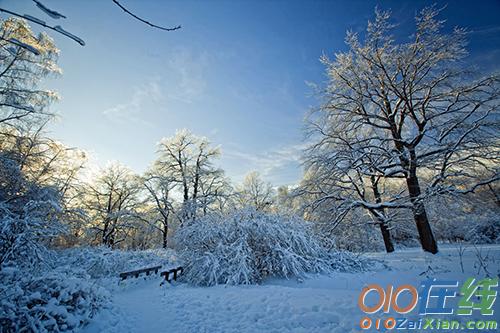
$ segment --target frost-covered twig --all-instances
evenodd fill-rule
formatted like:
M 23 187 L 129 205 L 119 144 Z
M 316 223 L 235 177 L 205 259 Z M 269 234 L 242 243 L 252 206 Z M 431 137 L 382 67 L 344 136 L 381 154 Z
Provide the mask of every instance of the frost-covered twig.
M 0 12 L 2 12 L 21 18 L 25 19 L 29 21 L 40 25 L 44 27 L 55 31 L 66 36 L 71 39 L 83 46 L 85 45 L 85 43 L 82 39 L 77 36 L 70 33 L 65 30 L 60 26 L 59 25 L 55 26 L 51 26 L 47 24 L 46 23 L 46 22 L 37 18 L 26 14 L 22 15 L 2 8 L 0 8 Z
M 0 39 L 4 40 L 10 43 L 20 47 L 36 55 L 40 55 L 40 51 L 36 48 L 15 38 L 6 39 L 1 37 L 0 38 Z
M 486 274 L 490 278 L 491 274 L 488 269 L 489 262 L 488 261 L 490 260 L 489 253 L 485 255 L 483 255 L 482 250 L 475 245 L 474 244 L 474 248 L 476 252 L 477 264 L 478 270 L 477 274 L 479 274 L 482 269 Z
M 34 3 L 35 1 L 36 6 L 44 12 L 51 17 L 55 19 L 63 18 L 67 18 L 64 15 L 54 10 L 50 9 L 44 5 L 44 4 L 37 0 L 33 0 Z

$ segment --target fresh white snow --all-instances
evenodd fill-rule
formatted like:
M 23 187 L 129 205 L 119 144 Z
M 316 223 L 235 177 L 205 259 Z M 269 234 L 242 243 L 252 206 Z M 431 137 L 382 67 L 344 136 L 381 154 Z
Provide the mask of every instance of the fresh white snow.
M 467 277 L 485 277 L 485 271 L 481 268 L 478 250 L 492 278 L 500 274 L 500 245 L 466 246 L 463 258 L 464 274 L 461 269 L 458 246 L 450 245 L 440 247 L 440 253 L 434 256 L 423 252 L 419 249 L 400 250 L 392 254 L 372 253 L 366 255 L 376 260 L 383 260 L 384 264 L 379 264 L 377 269 L 370 272 L 353 274 L 347 273 L 338 273 L 330 276 L 316 275 L 302 281 L 298 280 L 270 279 L 261 285 L 235 286 L 192 287 L 181 283 L 160 286 L 161 279 L 157 277 L 127 281 L 113 288 L 113 307 L 101 311 L 88 326 L 83 329 L 83 333 L 112 332 L 274 332 L 359 332 L 359 320 L 364 316 L 356 303 L 362 287 L 372 283 L 378 283 L 384 286 L 390 283 L 395 285 L 410 284 L 418 287 L 421 281 L 428 277 L 457 279 L 462 283 Z M 498 301 L 494 307 L 497 320 L 500 309 Z

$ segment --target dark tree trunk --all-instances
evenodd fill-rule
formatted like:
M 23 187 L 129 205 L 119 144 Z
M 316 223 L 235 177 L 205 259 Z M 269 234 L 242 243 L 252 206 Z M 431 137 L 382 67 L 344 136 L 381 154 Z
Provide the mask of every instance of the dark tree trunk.
M 497 206 L 500 207 L 500 195 L 498 195 L 496 191 L 491 185 L 492 184 L 488 184 L 488 187 L 489 189 L 492 193 L 495 198 L 495 201 Z
M 394 248 L 391 236 L 390 231 L 387 226 L 387 222 L 382 218 L 385 217 L 385 211 L 382 207 L 371 214 L 378 220 L 383 239 L 386 251 L 388 253 L 394 252 Z M 378 181 L 373 174 L 370 178 L 372 187 L 373 194 L 376 202 L 381 204 L 382 200 L 381 195 L 378 186 Z
M 108 246 L 109 236 L 109 222 L 106 217 L 105 223 L 104 221 L 104 226 L 102 234 L 102 244 L 106 246 Z
M 415 147 L 422 138 L 422 134 L 420 134 L 419 139 L 410 145 L 404 146 L 401 136 L 401 132 L 402 128 L 395 123 L 394 116 L 391 119 L 391 131 L 395 147 L 399 154 L 401 165 L 406 171 L 406 181 L 409 195 L 412 205 L 412 211 L 419 235 L 421 246 L 423 250 L 435 254 L 439 251 L 429 223 L 424 204 L 419 197 L 421 193 L 420 187 L 417 174 L 417 170 L 418 162 Z M 391 107 L 387 106 L 387 111 L 391 114 Z M 387 97 L 385 101 L 387 105 L 389 103 Z M 419 129 L 423 130 L 419 125 Z
M 435 254 L 438 252 L 438 249 L 436 241 L 433 235 L 431 227 L 429 223 L 424 204 L 419 198 L 421 193 L 418 178 L 414 169 L 406 179 L 409 194 L 412 205 L 412 211 L 419 235 L 422 248 L 425 251 Z
M 394 248 L 390 233 L 390 230 L 388 229 L 386 224 L 382 221 L 383 222 L 379 223 L 380 228 L 383 238 L 386 251 L 388 253 L 394 252 Z
M 162 234 L 163 238 L 163 242 L 162 246 L 165 250 L 167 248 L 168 238 L 168 224 L 165 223 L 164 226 Z

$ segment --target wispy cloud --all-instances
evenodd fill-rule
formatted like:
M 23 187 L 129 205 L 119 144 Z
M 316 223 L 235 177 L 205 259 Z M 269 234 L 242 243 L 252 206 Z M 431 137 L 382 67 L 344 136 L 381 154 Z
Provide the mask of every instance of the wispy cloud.
M 103 111 L 103 115 L 110 120 L 116 122 L 132 122 L 151 127 L 154 124 L 146 119 L 145 112 L 148 108 L 155 108 L 159 102 L 171 105 L 177 101 L 191 104 L 204 95 L 207 86 L 206 71 L 209 66 L 210 55 L 206 52 L 196 54 L 188 48 L 179 48 L 166 60 L 165 69 L 161 74 L 162 80 L 158 77 L 152 78 L 143 84 L 135 88 L 131 97 L 128 101 L 123 102 Z
M 131 122 L 138 123 L 149 126 L 153 126 L 151 122 L 147 121 L 143 115 L 145 106 L 151 103 L 156 103 L 160 101 L 164 98 L 164 95 L 157 80 L 155 79 L 135 88 L 130 100 L 124 103 L 119 104 L 103 111 L 103 115 L 110 120 L 120 122 Z
M 177 99 L 186 103 L 192 103 L 204 94 L 207 86 L 206 73 L 210 63 L 210 55 L 206 52 L 201 52 L 200 54 L 196 54 L 188 48 L 178 48 L 167 62 L 167 80 L 176 88 L 168 92 L 169 98 Z
M 470 29 L 469 34 L 472 35 L 488 35 L 492 34 L 497 35 L 499 32 L 500 34 L 500 26 L 496 25 L 498 26 L 490 26 L 474 28 Z
M 258 171 L 266 179 L 276 184 L 290 182 L 294 182 L 298 181 L 297 176 L 300 176 L 300 164 L 302 152 L 306 145 L 302 144 L 292 144 L 268 150 L 255 154 L 248 153 L 238 149 L 223 149 L 223 155 L 227 158 L 237 160 L 239 164 L 245 166 L 244 170 L 240 168 L 240 172 L 234 177 L 241 180 L 245 174 L 251 171 Z

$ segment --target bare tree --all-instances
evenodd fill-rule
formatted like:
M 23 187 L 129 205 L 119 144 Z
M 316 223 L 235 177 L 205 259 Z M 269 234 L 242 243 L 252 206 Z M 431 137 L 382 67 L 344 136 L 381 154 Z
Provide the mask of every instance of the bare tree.
M 397 43 L 391 33 L 394 26 L 390 22 L 390 13 L 377 11 L 375 21 L 369 22 L 364 42 L 360 41 L 355 33 L 349 32 L 346 39 L 349 51 L 337 54 L 335 60 L 322 57 L 330 82 L 324 93 L 325 103 L 311 118 L 313 123 L 319 124 L 318 137 L 343 131 L 357 133 L 370 129 L 373 134 L 369 139 L 379 143 L 370 154 L 375 154 L 381 163 L 373 166 L 383 177 L 404 177 L 406 197 L 397 198 L 410 204 L 422 247 L 426 251 L 433 253 L 438 251 L 425 208 L 425 198 L 443 193 L 472 191 L 479 186 L 498 180 L 499 143 L 496 134 L 498 130 L 498 76 L 491 76 L 475 80 L 460 61 L 465 56 L 466 32 L 457 28 L 451 33 L 442 32 L 443 21 L 437 19 L 438 11 L 433 8 L 426 8 L 416 16 L 416 31 L 409 43 Z M 392 208 L 394 202 L 379 202 L 378 208 Z M 421 184 L 421 178 L 424 173 L 429 180 L 428 184 Z
M 181 224 L 193 219 L 196 217 L 196 212 L 201 208 L 200 205 L 207 201 L 211 196 L 224 194 L 214 191 L 218 188 L 219 179 L 222 175 L 222 171 L 213 165 L 213 160 L 217 158 L 220 154 L 219 148 L 211 146 L 210 142 L 205 138 L 196 136 L 187 130 L 181 130 L 176 132 L 175 136 L 161 140 L 158 151 L 158 158 L 155 162 L 157 174 L 164 178 L 168 178 L 177 185 L 176 188 L 180 191 L 182 199 L 182 210 L 180 214 Z
M 198 196 L 199 207 L 203 215 L 205 215 L 210 211 L 224 211 L 231 202 L 234 196 L 234 191 L 230 182 L 225 175 L 223 170 L 218 169 L 206 174 L 203 181 L 200 184 L 200 190 Z
M 151 224 L 154 228 L 160 232 L 162 237 L 162 247 L 167 249 L 169 232 L 169 225 L 175 213 L 174 206 L 175 203 L 172 197 L 172 192 L 176 185 L 175 180 L 167 175 L 163 175 L 153 168 L 144 176 L 144 185 L 148 191 L 148 195 L 154 206 L 154 211 L 157 213 Z
M 138 219 L 139 210 L 141 202 L 139 195 L 141 190 L 140 183 L 137 176 L 133 174 L 130 170 L 118 164 L 113 164 L 101 171 L 92 184 L 88 184 L 86 189 L 87 195 L 84 204 L 91 220 L 92 230 L 96 231 L 95 234 L 101 244 L 113 247 L 119 243 L 125 241 L 130 230 L 135 227 L 135 223 Z
M 256 209 L 261 211 L 268 210 L 273 203 L 275 198 L 275 192 L 272 186 L 269 182 L 265 182 L 257 171 L 252 171 L 246 175 L 244 180 L 240 187 L 237 190 L 238 199 L 241 206 L 252 206 Z

